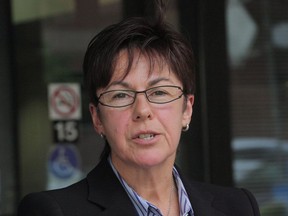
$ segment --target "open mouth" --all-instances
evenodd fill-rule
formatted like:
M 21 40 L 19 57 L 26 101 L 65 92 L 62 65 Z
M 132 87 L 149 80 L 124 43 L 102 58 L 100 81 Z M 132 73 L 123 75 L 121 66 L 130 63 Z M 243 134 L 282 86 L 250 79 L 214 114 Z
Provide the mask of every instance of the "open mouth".
M 154 138 L 155 136 L 155 134 L 142 134 L 138 135 L 139 140 L 140 139 L 149 140 Z

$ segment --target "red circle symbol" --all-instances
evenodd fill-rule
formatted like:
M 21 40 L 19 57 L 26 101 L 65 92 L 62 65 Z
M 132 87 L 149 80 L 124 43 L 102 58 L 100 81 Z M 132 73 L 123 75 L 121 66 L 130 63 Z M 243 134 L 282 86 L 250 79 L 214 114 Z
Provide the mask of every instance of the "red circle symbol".
M 68 117 L 70 116 L 77 111 L 77 110 L 79 106 L 79 97 L 77 93 L 72 89 L 66 86 L 61 86 L 57 89 L 56 89 L 52 96 L 51 101 L 52 108 L 59 116 L 64 117 Z

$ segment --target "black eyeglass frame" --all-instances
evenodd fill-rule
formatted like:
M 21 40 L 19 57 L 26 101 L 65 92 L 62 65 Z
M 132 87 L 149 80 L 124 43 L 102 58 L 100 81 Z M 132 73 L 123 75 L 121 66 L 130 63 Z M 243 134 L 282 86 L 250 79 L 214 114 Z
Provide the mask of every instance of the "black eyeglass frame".
M 160 86 L 157 86 L 150 88 L 147 89 L 142 91 L 128 90 L 111 90 L 104 92 L 99 95 L 99 97 L 96 97 L 98 103 L 104 106 L 115 108 L 119 108 L 126 107 L 132 105 L 135 101 L 138 93 L 139 94 L 144 93 L 148 102 L 155 104 L 164 104 L 172 102 L 179 99 L 184 95 L 184 91 L 181 87 L 172 85 L 164 85 Z M 131 103 L 124 105 L 120 106 L 116 106 L 108 105 L 100 101 L 101 97 L 102 96 L 106 94 L 111 92 L 115 92 L 116 91 L 129 92 L 133 92 L 134 94 L 133 101 L 131 101 Z M 171 100 L 163 102 L 155 102 L 150 100 L 147 94 L 147 91 L 149 91 L 153 89 L 161 88 L 162 87 L 171 87 L 179 89 L 181 92 L 181 94 L 175 98 Z

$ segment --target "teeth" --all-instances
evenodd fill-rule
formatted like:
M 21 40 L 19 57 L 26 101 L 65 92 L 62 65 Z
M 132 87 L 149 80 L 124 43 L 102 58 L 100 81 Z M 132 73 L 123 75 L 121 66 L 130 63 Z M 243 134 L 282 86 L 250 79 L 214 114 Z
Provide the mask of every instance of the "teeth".
M 152 134 L 140 134 L 138 137 L 141 139 L 151 139 L 155 136 Z

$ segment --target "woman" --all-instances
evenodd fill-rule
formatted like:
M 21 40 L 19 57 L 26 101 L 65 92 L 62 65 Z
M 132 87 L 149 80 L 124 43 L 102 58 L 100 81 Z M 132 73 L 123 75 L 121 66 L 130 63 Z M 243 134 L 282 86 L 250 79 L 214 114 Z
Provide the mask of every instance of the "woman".
M 36 215 L 71 216 L 75 215 L 92 216 L 136 215 L 173 216 L 177 215 L 214 216 L 250 216 L 259 215 L 258 206 L 252 194 L 245 190 L 218 187 L 195 182 L 188 182 L 174 165 L 177 149 L 182 131 L 188 130 L 192 115 L 194 99 L 194 64 L 191 48 L 182 36 L 170 28 L 160 19 L 154 25 L 141 18 L 131 18 L 107 28 L 93 38 L 87 50 L 84 62 L 84 69 L 87 86 L 90 97 L 90 110 L 95 130 L 107 141 L 100 163 L 88 175 L 85 179 L 73 185 L 63 189 L 28 195 L 22 202 L 19 208 L 19 215 L 31 216 Z

